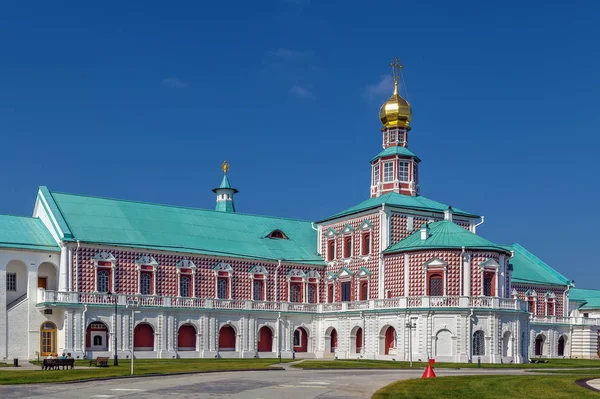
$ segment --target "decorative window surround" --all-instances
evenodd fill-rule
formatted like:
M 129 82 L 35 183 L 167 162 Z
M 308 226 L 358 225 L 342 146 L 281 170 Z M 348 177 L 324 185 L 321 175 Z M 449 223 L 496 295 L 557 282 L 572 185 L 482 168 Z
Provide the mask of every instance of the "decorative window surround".
M 301 288 L 299 293 L 300 297 L 300 302 L 307 303 L 307 294 L 308 279 L 306 274 L 304 271 L 297 269 L 291 269 L 287 272 L 286 276 L 288 288 L 288 302 L 292 302 L 291 290 L 293 285 L 299 284 Z
M 326 288 L 327 286 L 326 298 L 325 302 L 327 303 L 331 303 L 336 301 L 336 282 L 337 278 L 335 274 L 334 273 L 330 271 L 327 275 L 326 280 Z M 330 292 L 330 286 L 331 288 L 331 298 L 329 294 Z
M 251 299 L 253 300 L 266 301 L 266 282 L 268 274 L 269 274 L 266 268 L 262 266 L 256 265 L 249 269 L 249 273 L 251 277 Z M 255 283 L 260 282 L 262 285 L 262 290 L 261 299 L 254 299 Z
M 556 296 L 553 292 L 548 292 L 544 295 L 545 299 L 545 310 L 546 316 L 555 316 L 556 314 Z
M 95 279 L 94 288 L 95 286 L 95 292 L 98 292 L 98 275 L 99 269 L 109 269 L 109 291 L 115 294 L 115 284 L 114 271 L 116 263 L 116 258 L 110 253 L 105 251 L 101 251 L 96 254 L 92 259 L 93 263 Z
M 372 237 L 373 239 L 372 230 L 372 223 L 368 220 L 364 220 L 360 226 L 361 233 L 360 240 L 360 252 L 362 260 L 368 260 L 371 258 L 372 248 Z M 368 248 L 365 248 L 365 245 L 367 245 L 366 240 L 368 240 Z
M 219 300 L 218 291 L 218 284 L 219 278 L 225 278 L 227 283 L 226 292 L 226 299 L 231 299 L 231 281 L 232 277 L 233 269 L 230 264 L 223 262 L 219 262 L 221 263 L 216 264 L 213 269 L 215 273 L 215 298 Z
M 136 260 L 135 263 L 137 267 L 137 274 L 138 272 L 137 281 L 137 295 L 141 294 L 141 276 L 143 272 L 147 272 L 151 275 L 152 289 L 152 295 L 157 295 L 156 286 L 156 267 L 158 266 L 158 262 L 151 256 L 145 255 Z
M 498 273 L 500 268 L 500 264 L 494 259 L 488 258 L 479 265 L 481 274 L 480 276 L 482 284 L 481 285 L 481 291 L 480 295 L 485 297 L 485 286 L 484 282 L 486 273 L 494 273 L 494 285 L 492 289 L 493 296 L 499 296 L 499 277 L 500 273 Z
M 533 303 L 533 311 L 531 311 L 531 305 L 529 311 L 534 315 L 536 315 L 537 311 L 537 294 L 535 290 L 527 290 L 525 293 L 526 300 L 527 300 L 529 304 Z
M 332 228 L 328 228 L 326 235 L 327 239 L 327 250 L 326 257 L 327 261 L 332 263 L 336 260 L 337 256 L 337 242 L 336 238 L 339 234 L 336 230 Z
M 436 257 L 434 257 L 423 264 L 424 273 L 423 274 L 425 280 L 424 283 L 424 291 L 425 295 L 429 295 L 428 292 L 429 278 L 431 274 L 437 273 L 442 274 L 443 284 L 443 296 L 447 296 L 448 276 L 447 269 L 448 263 Z
M 182 297 L 181 287 L 182 285 L 182 277 L 187 276 L 190 281 L 189 293 L 189 297 L 195 297 L 195 277 L 197 268 L 193 261 L 189 260 L 186 256 L 176 264 L 178 281 L 177 285 L 178 291 L 178 297 Z
M 356 274 L 359 281 L 357 285 L 357 293 L 356 298 L 359 298 L 361 300 L 370 300 L 370 281 L 372 273 L 365 267 L 361 267 L 361 268 Z M 367 285 L 366 293 L 366 297 L 362 299 L 362 292 L 361 292 L 363 284 Z
M 315 296 L 315 302 L 313 303 L 320 303 L 320 284 L 321 276 L 315 269 L 311 270 L 307 273 L 308 282 L 308 286 L 315 286 L 316 291 Z M 307 293 L 308 295 L 308 290 Z

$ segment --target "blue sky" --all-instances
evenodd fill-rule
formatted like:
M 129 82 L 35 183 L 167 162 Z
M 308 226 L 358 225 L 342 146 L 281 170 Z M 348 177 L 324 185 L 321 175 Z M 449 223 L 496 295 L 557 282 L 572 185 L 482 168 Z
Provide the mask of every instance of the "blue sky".
M 576 282 L 577 286 L 594 288 L 600 274 L 589 251 L 597 246 L 600 217 L 597 152 L 600 117 L 600 55 L 598 51 L 600 3 L 594 2 L 446 2 L 367 2 L 290 0 L 250 2 L 84 2 L 13 2 L 0 4 L 0 116 L 2 188 L 0 213 L 30 215 L 38 185 L 47 185 L 51 190 L 207 208 L 215 206 L 212 190 L 221 180 L 220 164 L 225 158 L 231 163 L 230 180 L 240 191 L 236 198 L 237 211 L 315 220 L 330 215 L 369 197 L 369 160 L 380 151 L 378 108 L 391 92 L 388 62 L 397 55 L 402 59 L 413 115 L 410 149 L 422 158 L 420 173 L 422 195 L 487 217 L 479 233 L 499 243 L 519 242 Z

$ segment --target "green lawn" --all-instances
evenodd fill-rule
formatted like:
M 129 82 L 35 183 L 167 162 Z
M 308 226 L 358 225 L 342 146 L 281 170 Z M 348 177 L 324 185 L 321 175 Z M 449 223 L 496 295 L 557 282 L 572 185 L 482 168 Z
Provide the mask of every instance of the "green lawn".
M 406 368 L 410 367 L 409 362 L 399 362 L 379 360 L 307 360 L 292 366 L 305 369 L 341 369 L 364 368 L 382 369 L 399 368 Z M 554 368 L 600 368 L 600 360 L 578 359 L 548 359 L 548 363 L 529 364 L 494 364 L 482 363 L 481 368 L 523 368 L 527 369 Z M 477 363 L 436 363 L 434 368 L 478 368 Z M 413 362 L 413 368 L 423 368 L 427 366 L 427 362 Z
M 270 365 L 278 363 L 279 359 L 140 359 L 134 361 L 135 375 L 162 374 L 178 373 L 183 372 L 256 369 L 266 368 Z M 130 376 L 130 360 L 119 360 L 119 366 L 112 366 L 112 358 L 108 368 L 87 367 L 89 363 L 78 359 L 74 365 L 86 367 L 71 370 L 15 370 L 5 369 L 0 374 L 0 385 L 11 384 L 38 383 L 72 381 L 97 378 Z M 292 361 L 286 359 L 282 362 Z
M 581 387 L 575 384 L 575 380 L 585 378 L 584 374 L 577 376 L 569 375 L 554 375 L 516 376 L 480 375 L 478 376 L 468 376 L 446 377 L 427 379 L 415 379 L 400 381 L 383 388 L 376 392 L 372 399 L 400 398 L 423 399 L 468 399 L 472 398 L 481 399 L 506 399 L 525 398 L 529 399 L 590 398 L 600 398 L 600 394 Z

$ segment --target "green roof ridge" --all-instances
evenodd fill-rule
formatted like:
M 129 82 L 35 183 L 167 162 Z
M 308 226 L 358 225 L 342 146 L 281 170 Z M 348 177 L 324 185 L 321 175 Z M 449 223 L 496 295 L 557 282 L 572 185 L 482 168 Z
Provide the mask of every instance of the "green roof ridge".
M 416 158 L 417 161 L 420 162 L 420 158 L 407 148 L 408 147 L 401 146 L 391 146 L 386 148 L 369 161 L 372 162 L 382 157 L 394 155 L 398 155 L 412 157 Z
M 513 244 L 505 247 L 514 250 L 514 255 L 509 262 L 513 264 L 512 281 L 519 283 L 533 283 L 551 285 L 571 285 L 570 280 L 557 271 L 518 243 Z
M 427 239 L 422 240 L 420 229 L 406 238 L 392 245 L 385 250 L 384 253 L 390 253 L 408 251 L 432 249 L 441 249 L 462 248 L 490 250 L 509 252 L 507 249 L 471 232 L 449 220 L 443 220 L 429 224 L 429 235 Z

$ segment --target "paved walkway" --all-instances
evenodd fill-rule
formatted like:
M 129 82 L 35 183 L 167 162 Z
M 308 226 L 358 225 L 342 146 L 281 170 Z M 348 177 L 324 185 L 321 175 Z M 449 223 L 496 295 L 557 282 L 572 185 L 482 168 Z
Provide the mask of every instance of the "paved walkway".
M 245 399 L 260 398 L 264 399 L 357 398 L 370 398 L 375 391 L 395 381 L 421 377 L 423 369 L 371 370 L 304 370 L 292 368 L 287 368 L 283 371 L 270 370 L 266 371 L 227 372 L 220 373 L 124 379 L 79 383 L 0 386 L 0 397 L 4 399 L 13 398 L 135 398 L 163 399 L 167 396 L 182 398 L 234 398 Z M 436 369 L 437 376 L 468 375 L 521 374 L 523 370 L 497 369 L 475 369 L 468 370 Z
M 596 379 L 592 379 L 585 382 L 586 385 L 588 385 L 588 387 L 592 389 L 600 392 L 600 378 Z

